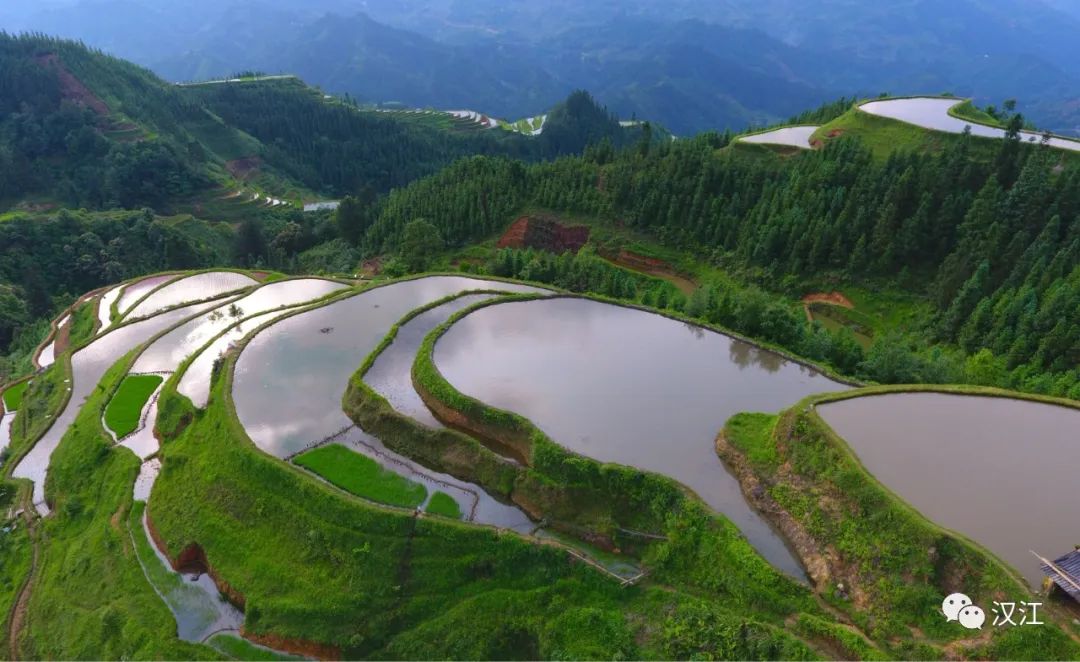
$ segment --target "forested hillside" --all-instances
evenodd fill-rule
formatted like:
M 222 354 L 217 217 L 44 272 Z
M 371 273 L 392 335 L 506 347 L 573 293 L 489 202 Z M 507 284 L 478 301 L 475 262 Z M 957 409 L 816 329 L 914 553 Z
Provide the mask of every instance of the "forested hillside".
M 532 162 L 553 155 L 580 153 L 588 142 L 606 138 L 618 145 L 629 143 L 640 130 L 622 127 L 585 92 L 577 92 L 553 109 L 543 134 L 535 137 L 499 130 L 452 134 L 431 127 L 407 123 L 383 114 L 359 111 L 348 103 L 325 100 L 293 79 L 255 84 L 191 86 L 183 91 L 204 104 L 228 123 L 257 138 L 264 146 L 261 153 L 266 162 L 310 188 L 338 196 L 355 193 L 367 185 L 383 193 L 431 173 L 461 157 L 474 154 L 500 155 Z
M 184 209 L 199 209 L 201 203 L 233 192 L 254 175 L 264 175 L 267 185 L 344 196 L 369 186 L 382 193 L 433 172 L 460 157 L 473 154 L 500 155 L 532 161 L 551 155 L 580 152 L 588 141 L 607 137 L 619 145 L 632 140 L 638 129 L 623 129 L 584 92 L 552 114 L 552 135 L 532 138 L 498 130 L 461 135 L 379 114 L 359 112 L 353 105 L 327 97 L 296 79 L 186 87 L 172 86 L 141 67 L 70 42 L 37 35 L 14 37 L 0 33 L 0 213 L 19 203 L 94 209 L 151 207 L 160 211 L 174 211 L 179 201 L 192 201 Z
M 15 38 L 0 33 L 0 201 L 16 199 L 29 194 L 45 194 L 72 206 L 92 208 L 154 206 L 212 184 L 179 128 L 186 121 L 203 113 L 202 109 L 173 92 L 145 69 L 68 42 L 38 36 Z
M 751 158 L 739 148 L 717 149 L 726 138 L 712 135 L 673 144 L 621 151 L 589 150 L 584 156 L 528 167 L 512 161 L 477 157 L 392 194 L 364 243 L 369 254 L 397 250 L 405 224 L 417 217 L 432 219 L 448 244 L 460 246 L 503 230 L 508 219 L 529 206 L 594 217 L 644 231 L 668 245 L 688 250 L 746 281 L 798 297 L 815 287 L 857 283 L 924 295 L 934 300 L 938 312 L 905 338 L 880 338 L 879 362 L 868 377 L 887 382 L 945 382 L 969 380 L 1080 397 L 1080 354 L 1080 170 L 1074 164 L 1060 170 L 1058 153 L 1013 139 L 989 144 L 998 152 L 991 163 L 974 158 L 970 135 L 938 154 L 894 153 L 885 163 L 875 159 L 857 140 L 842 139 L 793 159 Z M 767 325 L 757 332 L 797 348 L 803 339 Z M 973 363 L 948 347 L 979 357 Z

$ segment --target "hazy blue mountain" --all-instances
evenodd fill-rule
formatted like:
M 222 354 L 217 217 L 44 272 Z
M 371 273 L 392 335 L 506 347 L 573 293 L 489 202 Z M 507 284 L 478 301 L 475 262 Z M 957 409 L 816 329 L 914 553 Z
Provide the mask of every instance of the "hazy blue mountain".
M 376 101 L 402 101 L 416 106 L 464 107 L 510 118 L 540 113 L 574 89 L 584 87 L 621 115 L 636 114 L 665 123 L 678 133 L 767 122 L 841 94 L 953 92 L 996 104 L 1011 96 L 1039 125 L 1065 132 L 1080 122 L 1080 38 L 1080 9 L 1073 0 L 708 0 L 534 0 L 528 3 L 483 0 L 52 0 L 0 14 L 4 23 L 77 39 L 148 66 L 168 79 L 185 80 L 224 75 L 240 69 L 295 72 L 326 89 Z

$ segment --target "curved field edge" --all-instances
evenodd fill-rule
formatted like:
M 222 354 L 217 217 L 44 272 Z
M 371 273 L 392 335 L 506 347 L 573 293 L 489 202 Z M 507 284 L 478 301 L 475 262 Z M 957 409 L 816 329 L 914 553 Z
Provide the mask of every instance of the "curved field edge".
M 252 274 L 266 272 L 258 270 L 231 268 L 208 268 L 206 269 L 176 272 L 172 271 L 144 276 L 125 283 L 125 291 L 127 286 L 153 277 L 167 275 L 175 275 L 176 277 L 163 282 L 148 291 L 130 305 L 125 313 L 114 319 L 118 321 L 130 321 L 136 319 L 144 319 L 155 316 L 164 311 L 158 311 L 149 316 L 145 316 L 138 318 L 132 318 L 130 314 L 143 302 L 161 290 L 182 280 L 202 274 L 211 273 L 234 273 L 247 276 L 255 281 L 253 284 L 199 299 L 182 302 L 182 305 L 191 305 L 251 290 L 266 284 L 266 279 L 255 278 Z M 122 291 L 113 303 L 114 309 L 123 295 Z M 269 282 L 279 282 L 280 279 L 275 279 Z M 337 281 L 345 283 L 352 284 L 348 281 Z
M 424 401 L 439 418 L 479 436 L 516 449 L 529 462 L 527 467 L 516 469 L 538 473 L 547 483 L 557 485 L 561 491 L 581 495 L 594 505 L 602 503 L 605 517 L 598 521 L 581 521 L 581 513 L 572 513 L 570 523 L 585 526 L 605 537 L 636 527 L 669 532 L 673 518 L 684 512 L 711 519 L 716 530 L 730 534 L 739 541 L 731 543 L 726 563 L 739 564 L 764 585 L 777 586 L 795 582 L 768 564 L 745 540 L 734 525 L 720 513 L 712 513 L 689 489 L 669 477 L 616 464 L 604 464 L 572 452 L 551 439 L 525 417 L 493 407 L 459 392 L 441 374 L 434 362 L 434 349 L 439 338 L 461 319 L 488 306 L 552 298 L 579 298 L 632 308 L 655 314 L 653 310 L 592 296 L 563 294 L 550 297 L 518 295 L 485 301 L 458 312 L 426 336 L 413 364 L 412 374 L 414 385 Z M 355 376 L 350 385 L 350 394 L 371 391 Z M 446 436 L 468 437 L 449 430 Z M 484 447 L 481 452 L 499 457 Z M 544 512 L 545 520 L 550 521 L 552 515 Z M 376 395 L 368 400 L 381 401 Z M 518 502 L 513 491 L 509 496 Z
M 115 434 L 118 439 L 122 439 L 135 431 L 139 427 L 139 423 L 143 410 L 153 394 L 165 379 L 160 375 L 127 375 L 122 382 L 116 394 L 109 402 L 105 411 L 105 420 L 108 427 Z
M 1053 620 L 1044 628 L 985 628 L 982 634 L 969 639 L 969 631 L 942 618 L 939 605 L 946 595 L 961 591 L 980 603 L 1032 600 L 1032 594 L 1017 572 L 982 545 L 925 517 L 878 480 L 862 464 L 850 446 L 829 427 L 815 409 L 818 404 L 891 393 L 926 392 L 1024 399 L 1080 409 L 1079 403 L 982 387 L 911 386 L 878 386 L 852 391 L 812 396 L 778 415 L 737 413 L 717 437 L 717 453 L 737 477 L 749 502 L 785 534 L 807 567 L 816 591 L 850 622 L 866 632 L 882 647 L 901 657 L 921 658 L 919 651 L 943 653 L 961 645 L 965 656 L 980 659 L 1074 659 L 1080 652 L 1074 633 L 1066 631 L 1068 619 L 1047 604 Z
M 37 520 L 40 561 L 34 574 L 20 644 L 21 655 L 26 658 L 72 659 L 85 658 L 113 659 L 151 657 L 156 658 L 217 659 L 216 651 L 177 641 L 174 618 L 146 580 L 131 547 L 125 516 L 132 504 L 132 487 L 141 462 L 126 449 L 116 448 L 101 423 L 104 407 L 134 362 L 137 352 L 132 350 L 113 365 L 91 393 L 52 456 L 45 492 L 53 505 L 53 516 Z
M 55 340 L 59 330 L 58 322 L 63 319 L 73 314 L 76 308 L 83 304 L 89 299 L 105 292 L 109 287 L 105 287 L 96 289 L 86 293 L 80 297 L 70 306 L 53 319 L 50 323 L 50 330 L 46 337 L 35 349 L 31 359 L 32 366 L 36 369 L 42 369 L 39 363 L 40 355 L 49 344 Z M 98 331 L 95 323 L 94 334 Z M 95 302 L 95 311 L 98 304 Z M 59 356 L 54 359 L 59 361 Z
M 811 142 L 825 144 L 846 136 L 857 136 L 879 161 L 884 161 L 893 150 L 903 149 L 935 153 L 963 138 L 963 134 L 927 128 L 911 123 L 866 112 L 860 106 L 870 102 L 920 98 L 946 98 L 964 101 L 955 97 L 937 97 L 921 95 L 913 97 L 899 97 L 884 99 L 870 99 L 855 106 L 836 119 L 821 126 L 811 137 Z M 982 161 L 991 161 L 997 153 L 1003 138 L 974 135 L 969 136 L 972 154 Z M 1078 156 L 1076 151 L 1053 147 L 1055 155 L 1066 161 L 1076 160 Z M 1077 142 L 1074 138 L 1056 135 L 1052 137 Z M 978 124 L 966 118 L 956 118 L 964 122 Z
M 364 430 L 380 438 L 387 447 L 432 469 L 478 485 L 490 494 L 516 505 L 528 514 L 530 518 L 610 549 L 618 544 L 614 540 L 617 522 L 610 504 L 618 502 L 598 493 L 586 485 L 561 482 L 528 466 L 509 461 L 470 436 L 452 428 L 430 429 L 396 410 L 362 379 L 381 354 L 394 341 L 400 328 L 419 315 L 463 296 L 488 293 L 506 295 L 490 301 L 542 299 L 551 295 L 538 294 L 508 295 L 504 292 L 472 290 L 451 295 L 413 310 L 395 324 L 350 380 L 342 404 L 347 415 Z M 671 507 L 675 504 L 666 498 L 682 499 L 681 493 L 673 482 L 664 487 L 665 495 L 656 497 Z M 649 521 L 634 524 L 655 530 L 663 528 L 664 517 L 654 517 Z M 530 453 L 521 444 L 512 445 L 521 457 L 528 458 Z M 585 463 L 597 464 L 583 458 L 578 458 Z
M 652 598 L 671 605 L 646 624 L 631 616 L 626 603 L 639 600 L 641 588 L 624 588 L 581 564 L 568 567 L 564 551 L 511 533 L 435 518 L 415 518 L 396 509 L 380 508 L 324 484 L 300 470 L 262 452 L 250 441 L 231 406 L 231 382 L 238 353 L 233 353 L 216 374 L 207 410 L 197 410 L 167 384 L 161 400 L 172 401 L 174 430 L 163 430 L 163 467 L 149 504 L 167 549 L 174 553 L 197 543 L 215 572 L 246 598 L 248 631 L 271 637 L 302 639 L 337 646 L 349 657 L 446 657 L 462 640 L 482 647 L 481 630 L 500 619 L 466 617 L 467 623 L 454 622 L 454 635 L 433 640 L 412 638 L 444 621 L 448 614 L 475 614 L 477 601 L 498 593 L 526 603 L 533 616 L 523 628 L 542 641 L 557 633 L 542 631 L 545 619 L 535 617 L 555 594 L 570 607 L 605 613 L 625 627 L 634 627 L 641 640 L 662 657 L 673 657 L 677 641 L 708 651 L 732 644 L 752 656 L 754 636 L 762 635 L 763 654 L 772 657 L 812 656 L 805 644 L 774 629 L 784 616 L 798 610 L 820 613 L 806 590 L 764 564 L 731 527 L 724 527 L 692 506 L 668 519 L 668 540 L 652 545 L 652 576 L 735 605 L 731 611 L 702 606 L 704 623 L 729 623 L 730 640 L 713 640 L 695 633 L 683 607 L 695 599 L 671 588 L 646 589 Z M 678 633 L 665 631 L 660 624 L 674 612 L 685 625 Z M 748 554 L 750 571 L 738 565 L 738 554 Z M 764 577 L 754 577 L 752 570 L 764 570 Z M 613 657 L 612 650 L 591 657 Z M 718 558 L 737 563 L 731 569 Z M 490 651 L 487 657 L 506 657 Z

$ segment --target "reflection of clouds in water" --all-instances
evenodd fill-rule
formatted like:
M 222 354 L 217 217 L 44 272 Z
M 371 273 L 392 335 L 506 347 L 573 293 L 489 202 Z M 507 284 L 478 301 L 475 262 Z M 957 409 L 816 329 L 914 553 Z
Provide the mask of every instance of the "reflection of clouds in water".
M 435 362 L 446 379 L 460 391 L 492 406 L 513 411 L 530 419 L 558 443 L 602 462 L 614 462 L 670 476 L 692 488 L 710 505 L 728 515 L 772 562 L 793 573 L 797 566 L 781 542 L 748 507 L 735 480 L 725 471 L 713 449 L 715 436 L 730 416 L 742 411 L 779 411 L 813 393 L 843 389 L 820 374 L 808 379 L 799 368 L 777 355 L 716 333 L 658 315 L 582 299 L 560 299 L 503 303 L 474 312 L 454 325 L 435 346 Z
M 391 327 L 411 310 L 460 291 L 480 289 L 496 289 L 519 292 L 537 290 L 528 287 L 460 277 L 430 277 L 376 288 L 276 323 L 254 336 L 237 361 L 233 392 L 238 416 L 247 430 L 259 432 L 251 435 L 257 445 L 278 455 L 286 455 L 340 430 L 345 417 L 341 409 L 341 399 L 350 377 L 384 337 Z M 271 433 L 276 427 L 290 430 L 287 434 Z

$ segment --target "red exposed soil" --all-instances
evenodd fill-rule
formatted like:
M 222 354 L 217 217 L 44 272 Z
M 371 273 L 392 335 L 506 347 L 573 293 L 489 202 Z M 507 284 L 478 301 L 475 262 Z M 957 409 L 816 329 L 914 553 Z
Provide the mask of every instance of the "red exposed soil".
M 529 248 L 556 252 L 577 251 L 587 243 L 589 238 L 589 229 L 585 227 L 567 227 L 551 219 L 532 216 L 523 216 L 514 222 L 497 243 L 496 248 L 511 247 L 521 249 Z
M 259 281 L 265 280 L 270 274 L 266 272 L 253 272 L 249 275 L 255 279 Z
M 246 607 L 246 599 L 244 595 L 220 578 L 210 565 L 203 549 L 196 543 L 189 544 L 174 561 L 155 526 L 147 505 L 146 517 L 148 529 L 154 544 L 165 554 L 174 570 L 179 571 L 194 571 L 206 573 L 212 578 L 219 591 L 242 610 Z M 339 660 L 341 656 L 339 647 L 303 640 L 291 639 L 272 634 L 256 635 L 248 632 L 241 625 L 240 634 L 251 641 L 284 652 L 324 660 Z
M 382 266 L 384 261 L 382 257 L 378 257 L 366 260 L 362 263 L 359 275 L 368 278 L 376 276 L 381 273 Z
M 70 344 L 70 335 L 72 323 L 70 315 L 66 322 L 57 330 L 55 339 L 54 352 L 54 356 L 58 356 L 67 350 Z
M 831 130 L 827 133 L 827 138 L 836 138 L 844 133 L 844 129 L 840 128 L 835 129 Z
M 608 260 L 615 264 L 645 274 L 661 278 L 673 284 L 684 294 L 690 295 L 697 287 L 697 283 L 680 274 L 669 264 L 662 260 L 645 257 L 629 251 L 622 250 L 617 257 Z
M 247 631 L 245 627 L 241 625 L 240 632 L 241 636 L 257 644 L 280 651 L 300 656 L 322 660 L 341 660 L 341 650 L 337 647 L 320 643 L 302 640 L 290 639 L 273 634 L 259 635 Z
M 645 257 L 629 251 L 622 250 L 617 257 L 616 262 L 623 266 L 636 270 L 647 271 L 664 271 L 668 272 L 672 271 L 671 267 L 665 261 L 654 258 Z
M 65 100 L 70 100 L 88 106 L 98 115 L 107 116 L 110 112 L 109 107 L 99 99 L 74 76 L 64 68 L 58 57 L 53 53 L 33 58 L 45 68 L 56 72 L 59 82 L 62 95 Z
M 840 292 L 835 291 L 831 293 L 815 293 L 806 295 L 802 300 L 803 304 L 820 303 L 824 303 L 852 309 L 856 308 L 854 304 Z
M 235 178 L 242 181 L 246 181 L 251 175 L 257 171 L 262 161 L 258 157 L 252 156 L 232 161 L 226 164 L 227 171 Z

